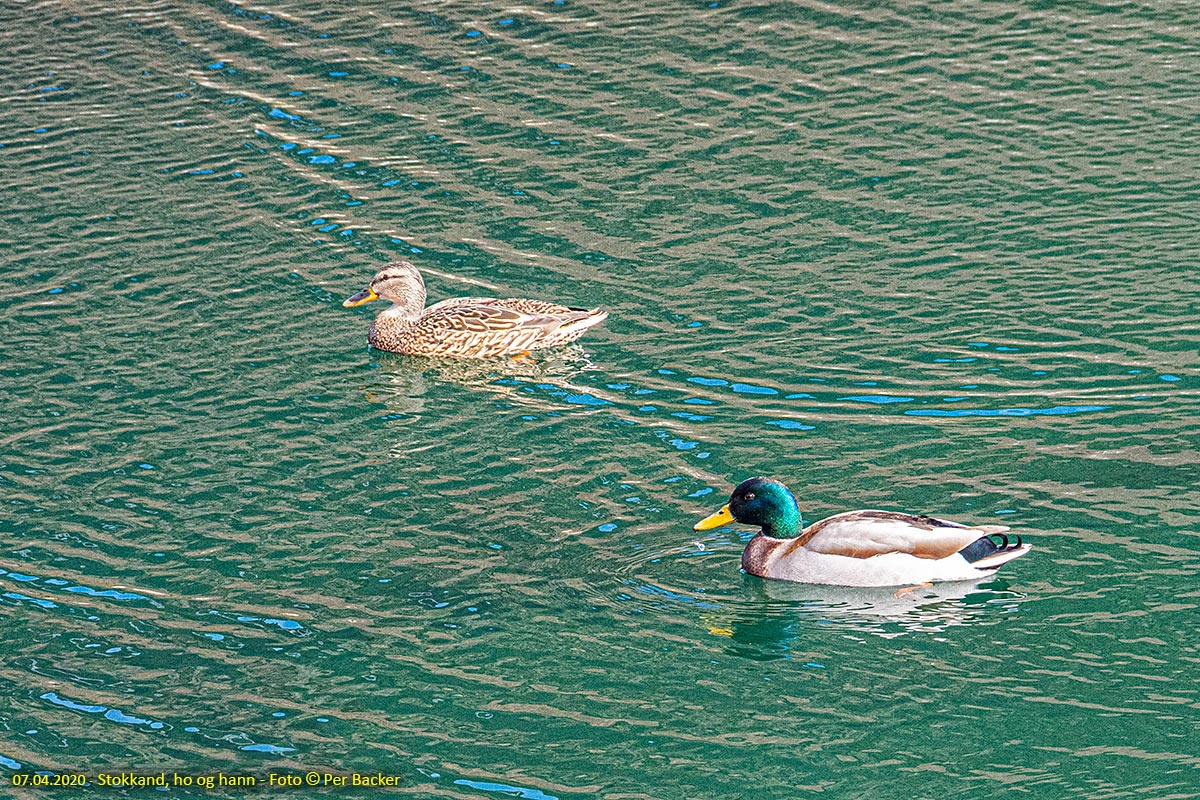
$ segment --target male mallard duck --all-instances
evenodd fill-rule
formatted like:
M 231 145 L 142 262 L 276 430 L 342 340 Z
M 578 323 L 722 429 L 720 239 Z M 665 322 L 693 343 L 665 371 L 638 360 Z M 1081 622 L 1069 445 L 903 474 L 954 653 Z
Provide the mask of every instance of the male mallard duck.
M 850 511 L 824 519 L 801 530 L 801 513 L 796 499 L 783 483 L 760 477 L 744 481 L 734 490 L 727 505 L 695 525 L 694 530 L 706 530 L 736 521 L 763 528 L 747 545 L 742 555 L 742 569 L 755 576 L 807 583 L 852 586 L 887 586 L 973 579 L 986 576 L 1005 563 L 1030 551 L 1018 536 L 1012 543 L 1005 534 L 1006 526 L 990 525 L 970 526 L 926 516 L 875 510 Z
M 609 314 L 599 309 L 572 308 L 538 300 L 482 298 L 452 298 L 425 308 L 426 292 L 422 277 L 414 265 L 406 261 L 398 261 L 382 266 L 366 289 L 346 299 L 342 306 L 353 307 L 379 299 L 391 301 L 394 305 L 380 313 L 371 324 L 368 340 L 377 349 L 417 356 L 471 358 L 503 356 L 562 345 L 576 340 L 589 328 L 603 321 Z

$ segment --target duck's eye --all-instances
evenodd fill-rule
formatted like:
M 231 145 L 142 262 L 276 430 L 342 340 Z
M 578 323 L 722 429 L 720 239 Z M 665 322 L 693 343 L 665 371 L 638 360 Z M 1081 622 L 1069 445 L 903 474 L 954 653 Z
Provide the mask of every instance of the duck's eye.
M 744 496 L 745 501 L 750 501 L 754 499 L 755 499 L 755 494 L 752 492 L 747 492 Z

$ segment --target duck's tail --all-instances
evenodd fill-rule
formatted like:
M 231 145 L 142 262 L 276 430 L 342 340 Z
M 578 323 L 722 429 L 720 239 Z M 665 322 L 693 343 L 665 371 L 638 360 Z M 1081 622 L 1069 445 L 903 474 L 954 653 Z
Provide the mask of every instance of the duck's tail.
M 580 336 L 588 329 L 603 322 L 608 317 L 608 312 L 598 308 L 594 309 L 571 309 L 579 313 L 565 320 L 555 332 L 556 338 L 561 337 L 565 341 L 571 341 Z
M 983 571 L 994 570 L 1006 563 L 1029 552 L 1031 546 L 1023 543 L 1020 536 L 1010 537 L 1002 532 L 989 532 L 958 552 L 973 568 Z

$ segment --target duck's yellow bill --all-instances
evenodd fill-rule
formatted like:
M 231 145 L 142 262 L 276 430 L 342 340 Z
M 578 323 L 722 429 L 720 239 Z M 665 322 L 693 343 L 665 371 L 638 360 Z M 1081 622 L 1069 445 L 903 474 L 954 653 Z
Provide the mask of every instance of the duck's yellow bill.
M 705 518 L 694 525 L 694 530 L 698 531 L 712 529 L 735 522 L 729 510 L 728 503 L 718 511 Z
M 379 296 L 369 287 L 347 298 L 343 303 L 343 307 L 355 307 L 379 299 Z

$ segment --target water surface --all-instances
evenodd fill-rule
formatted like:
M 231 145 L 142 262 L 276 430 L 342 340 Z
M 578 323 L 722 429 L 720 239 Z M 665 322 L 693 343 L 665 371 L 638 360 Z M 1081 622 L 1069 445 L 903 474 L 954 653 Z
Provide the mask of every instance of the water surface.
M 0 158 L 9 202 L 0 222 L 3 426 L 0 430 L 0 796 L 51 796 L 7 785 L 14 774 L 165 770 L 197 775 L 321 771 L 397 774 L 403 795 L 452 798 L 1001 797 L 1198 797 L 1198 384 L 1198 45 L 1190 8 L 1168 4 L 960 2 L 927 5 L 728 3 L 353 4 L 167 2 L 113 9 L 100 3 L 23 3 L 0 10 Z M 758 473 L 788 481 L 810 520 L 852 508 L 890 508 L 1014 526 L 1036 549 L 987 582 L 894 593 L 768 583 L 738 572 L 747 530 L 691 531 L 742 479 Z M 385 261 L 403 256 L 423 267 L 432 299 L 492 291 L 610 309 L 610 319 L 571 349 L 527 361 L 442 364 L 367 351 L 368 314 L 339 306 Z M 174 786 L 173 797 L 222 793 Z M 80 795 L 134 794 L 90 785 Z

